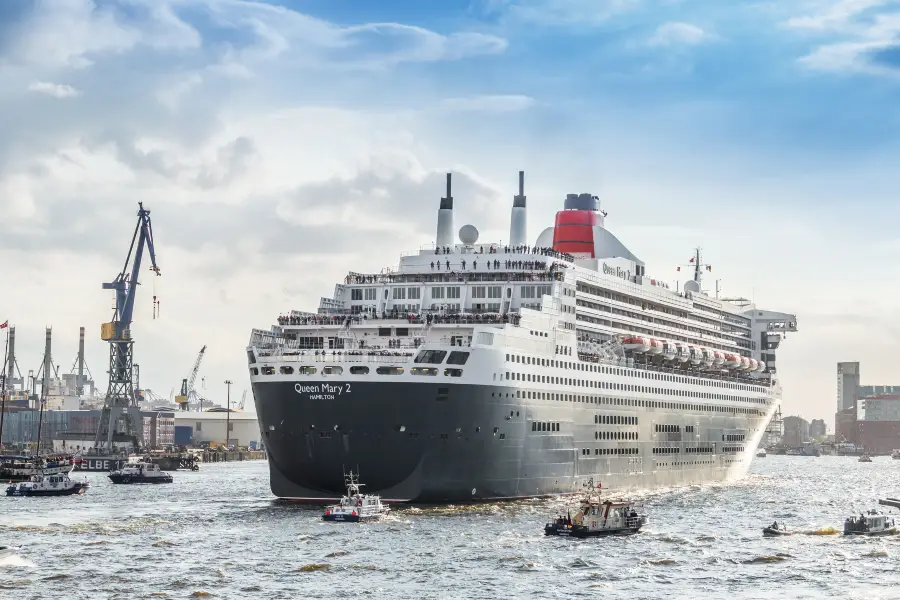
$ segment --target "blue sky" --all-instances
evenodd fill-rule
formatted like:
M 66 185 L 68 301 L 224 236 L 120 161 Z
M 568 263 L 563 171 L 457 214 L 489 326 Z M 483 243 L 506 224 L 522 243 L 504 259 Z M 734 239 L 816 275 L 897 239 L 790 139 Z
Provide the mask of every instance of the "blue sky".
M 900 2 L 872 0 L 757 1 L 663 0 L 242 1 L 238 0 L 51 0 L 0 4 L 0 208 L 6 217 L 0 252 L 8 280 L 21 282 L 21 293 L 5 299 L 7 317 L 19 327 L 22 356 L 39 363 L 44 324 L 55 326 L 60 356 L 73 353 L 78 325 L 92 330 L 108 316 L 109 300 L 98 287 L 119 269 L 137 200 L 153 209 L 161 269 L 162 320 L 150 321 L 150 289 L 142 290 L 135 324 L 145 383 L 163 396 L 186 375 L 201 344 L 210 345 L 204 368 L 210 383 L 230 378 L 247 385 L 242 351 L 251 327 L 266 327 L 280 311 L 314 308 L 346 271 L 377 271 L 432 238 L 444 171 L 456 171 L 457 222 L 475 222 L 485 238 L 504 238 L 518 169 L 525 169 L 532 237 L 550 223 L 566 192 L 596 192 L 610 213 L 609 226 L 660 278 L 676 278 L 675 268 L 699 243 L 728 294 L 752 297 L 765 307 L 798 313 L 802 331 L 786 342 L 781 359 L 786 411 L 833 420 L 835 361 L 860 360 L 867 383 L 896 383 L 893 357 L 900 340 L 894 317 L 900 308 L 894 274 L 898 258 L 898 130 L 900 126 Z M 90 361 L 101 380 L 106 348 L 89 338 Z

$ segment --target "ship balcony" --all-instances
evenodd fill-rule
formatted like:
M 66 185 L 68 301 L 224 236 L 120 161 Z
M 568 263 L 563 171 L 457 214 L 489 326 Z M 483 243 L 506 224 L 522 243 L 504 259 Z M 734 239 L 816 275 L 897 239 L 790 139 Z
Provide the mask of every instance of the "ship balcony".
M 359 364 L 367 363 L 393 364 L 410 362 L 415 353 L 415 349 L 411 346 L 405 349 L 377 351 L 337 350 L 319 350 L 297 351 L 285 350 L 281 353 L 276 352 L 268 355 L 260 355 L 259 360 L 262 365 L 259 370 L 263 374 L 293 374 L 294 370 L 299 374 L 316 374 L 316 369 L 306 370 L 285 365 L 278 367 L 264 364 L 268 362 L 284 363 L 319 364 L 354 363 Z M 323 371 L 324 375 L 330 373 Z

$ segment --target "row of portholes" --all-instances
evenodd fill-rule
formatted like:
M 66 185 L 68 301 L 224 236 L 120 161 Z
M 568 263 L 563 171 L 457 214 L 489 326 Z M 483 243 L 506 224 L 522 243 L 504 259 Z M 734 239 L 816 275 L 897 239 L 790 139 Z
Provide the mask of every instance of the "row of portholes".
M 595 440 L 638 440 L 638 432 L 623 432 L 619 431 L 611 432 L 595 432 Z

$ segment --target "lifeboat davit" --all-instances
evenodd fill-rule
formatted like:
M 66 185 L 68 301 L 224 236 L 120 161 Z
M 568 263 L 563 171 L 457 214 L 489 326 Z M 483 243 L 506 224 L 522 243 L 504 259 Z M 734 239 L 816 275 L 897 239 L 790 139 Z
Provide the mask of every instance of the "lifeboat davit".
M 690 361 L 693 365 L 698 365 L 703 361 L 702 349 L 695 347 L 691 346 L 687 348 Z
M 742 356 L 740 357 L 739 357 L 741 362 L 740 366 L 738 368 L 742 370 L 749 370 L 750 368 L 750 360 L 752 360 L 748 357 Z
M 640 353 L 647 352 L 650 348 L 650 342 L 648 339 L 638 336 L 631 336 L 623 338 L 622 345 L 625 350 Z
M 655 339 L 651 339 L 649 343 L 650 343 L 650 347 L 648 351 L 651 354 L 657 355 L 663 353 L 664 349 L 663 342 L 660 340 Z
M 689 350 L 687 347 L 680 344 L 676 344 L 676 353 L 675 357 L 677 361 L 683 362 L 687 362 L 690 358 Z
M 707 366 L 711 366 L 714 362 L 714 358 L 713 351 L 707 348 L 701 348 L 702 356 L 702 360 L 703 364 Z
M 765 363 L 761 361 L 757 361 L 758 363 L 756 370 L 757 372 L 761 372 L 765 371 L 766 367 Z
M 731 353 L 725 353 L 724 358 L 724 364 L 727 368 L 734 369 L 741 367 L 741 361 L 739 357 Z
M 713 366 L 722 366 L 725 362 L 725 354 L 717 350 L 713 350 Z

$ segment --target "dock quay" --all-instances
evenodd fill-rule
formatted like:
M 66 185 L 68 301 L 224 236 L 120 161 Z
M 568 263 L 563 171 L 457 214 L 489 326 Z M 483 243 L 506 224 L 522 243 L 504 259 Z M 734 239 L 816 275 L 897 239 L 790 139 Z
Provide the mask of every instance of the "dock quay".
M 215 451 L 205 452 L 198 455 L 203 463 L 228 462 L 232 462 L 254 460 L 262 460 L 266 458 L 266 451 L 239 451 L 219 452 Z

